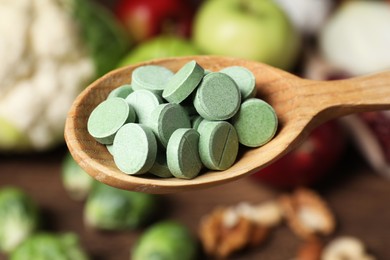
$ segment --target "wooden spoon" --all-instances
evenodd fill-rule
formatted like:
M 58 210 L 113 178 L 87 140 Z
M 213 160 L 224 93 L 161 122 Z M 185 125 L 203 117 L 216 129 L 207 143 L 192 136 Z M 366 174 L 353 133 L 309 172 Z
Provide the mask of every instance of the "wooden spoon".
M 358 112 L 390 109 L 390 71 L 372 75 L 344 80 L 322 82 L 303 79 L 283 71 L 261 63 L 233 58 L 210 56 L 194 56 L 188 57 L 163 59 L 146 62 L 112 71 L 94 82 L 79 95 L 71 107 L 66 121 L 65 132 L 65 139 L 72 156 L 86 172 L 100 182 L 122 189 L 152 193 L 169 193 L 209 187 L 238 179 L 255 172 L 268 165 L 284 155 L 301 143 L 315 127 L 331 119 Z M 112 157 L 104 146 L 96 142 L 89 134 L 86 127 L 88 118 L 92 110 L 105 99 L 111 90 L 123 84 L 130 82 L 132 71 L 137 67 L 150 64 L 161 65 L 175 71 L 191 60 L 195 60 L 206 69 L 213 71 L 218 71 L 224 67 L 237 65 L 246 67 L 254 73 L 259 97 L 272 105 L 278 115 L 279 123 L 279 128 L 276 135 L 270 142 L 259 148 L 240 148 L 240 153 L 235 164 L 226 171 L 208 171 L 191 180 L 172 178 L 165 179 L 143 175 L 139 176 L 130 176 L 120 171 L 115 165 Z

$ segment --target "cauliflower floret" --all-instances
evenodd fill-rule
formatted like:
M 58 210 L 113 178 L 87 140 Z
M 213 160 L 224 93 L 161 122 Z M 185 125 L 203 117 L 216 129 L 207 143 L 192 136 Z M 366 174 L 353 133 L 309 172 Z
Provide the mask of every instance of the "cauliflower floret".
M 35 150 L 44 149 L 48 147 L 58 139 L 62 138 L 66 114 L 76 96 L 88 83 L 95 75 L 95 66 L 86 49 L 80 37 L 79 29 L 71 14 L 67 8 L 65 0 L 3 0 L 0 6 L 0 16 L 4 22 L 0 22 L 0 56 L 2 60 L 0 64 L 0 121 L 11 125 L 21 133 L 25 135 Z M 0 124 L 0 141 L 8 137 L 3 137 Z
M 34 0 L 34 5 L 35 19 L 31 27 L 31 35 L 32 51 L 39 57 L 47 57 L 61 60 L 65 58 L 70 59 L 77 57 L 79 52 L 73 48 L 81 46 L 79 36 L 74 37 L 74 35 L 79 33 L 78 28 L 71 17 L 68 12 L 65 12 L 59 1 L 47 0 Z
M 30 60 L 27 56 L 26 50 L 28 41 L 28 30 L 29 24 L 32 18 L 32 5 L 30 0 L 22 0 L 18 1 L 10 0 L 3 0 L 0 6 L 0 15 L 1 19 L 0 26 L 0 55 L 1 59 L 0 66 L 0 97 L 2 97 L 6 91 L 13 87 L 16 78 L 21 78 L 27 75 L 30 66 Z

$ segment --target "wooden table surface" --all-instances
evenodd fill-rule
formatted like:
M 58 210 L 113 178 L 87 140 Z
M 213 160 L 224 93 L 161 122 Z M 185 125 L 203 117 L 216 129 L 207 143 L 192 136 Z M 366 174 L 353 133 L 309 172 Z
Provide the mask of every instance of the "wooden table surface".
M 82 244 L 93 259 L 116 260 L 128 259 L 131 246 L 143 230 L 115 232 L 101 232 L 89 229 L 83 224 L 83 202 L 74 201 L 69 198 L 62 185 L 60 177 L 62 158 L 67 148 L 62 147 L 54 151 L 48 153 L 18 156 L 0 155 L 0 187 L 11 185 L 22 187 L 37 202 L 42 211 L 44 220 L 42 229 L 58 232 L 73 231 L 80 235 Z M 321 184 L 314 187 L 326 200 L 329 204 L 337 218 L 337 230 L 330 238 L 342 235 L 351 235 L 360 238 L 367 246 L 370 252 L 380 259 L 390 259 L 390 182 L 372 172 L 361 157 L 353 148 L 349 148 L 344 159 Z M 166 211 L 162 213 L 163 217 L 177 220 L 185 224 L 196 234 L 200 218 L 218 205 L 233 205 L 242 201 L 246 201 L 258 203 L 277 196 L 283 192 L 254 182 L 252 178 L 246 178 L 229 184 L 205 190 L 194 191 L 177 194 L 165 195 Z M 272 234 L 262 246 L 239 253 L 229 259 L 252 259 L 286 260 L 294 258 L 297 248 L 303 243 L 284 224 L 274 230 Z M 6 259 L 5 255 L 0 255 L 0 259 Z

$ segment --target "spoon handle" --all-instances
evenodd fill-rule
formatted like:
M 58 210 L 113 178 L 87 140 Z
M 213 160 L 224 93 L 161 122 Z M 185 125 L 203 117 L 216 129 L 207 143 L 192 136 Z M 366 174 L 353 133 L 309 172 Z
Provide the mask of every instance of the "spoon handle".
M 312 104 L 306 104 L 318 111 L 316 117 L 319 116 L 321 121 L 325 121 L 334 118 L 354 113 L 365 112 L 379 110 L 385 110 L 390 109 L 390 71 L 386 71 L 370 75 L 362 76 L 343 80 L 327 81 L 306 81 L 309 89 L 305 90 L 312 95 L 311 101 L 307 99 L 306 103 L 310 102 Z

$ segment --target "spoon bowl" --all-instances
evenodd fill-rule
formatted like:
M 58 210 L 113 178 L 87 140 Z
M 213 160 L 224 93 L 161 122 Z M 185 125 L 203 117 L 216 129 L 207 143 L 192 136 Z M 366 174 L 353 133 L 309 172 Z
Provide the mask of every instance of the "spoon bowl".
M 75 100 L 68 114 L 65 127 L 65 139 L 70 152 L 79 165 L 90 175 L 100 182 L 122 189 L 151 193 L 171 193 L 209 187 L 235 180 L 255 172 L 275 161 L 299 145 L 315 127 L 331 119 L 358 112 L 390 109 L 390 71 L 367 76 L 344 80 L 330 81 L 316 81 L 303 79 L 284 71 L 258 62 L 228 57 L 210 56 L 191 56 L 187 57 L 154 60 L 114 70 L 94 82 L 83 91 Z M 191 60 L 196 60 L 203 68 L 213 71 L 217 71 L 229 66 L 243 66 L 252 71 L 256 79 L 257 97 L 266 101 L 275 109 L 279 123 L 278 131 L 273 139 L 263 146 L 256 148 L 246 148 L 240 147 L 240 152 L 234 165 L 225 171 L 204 171 L 197 177 L 191 180 L 172 178 L 160 178 L 147 175 L 133 176 L 121 172 L 116 166 L 111 155 L 104 146 L 95 141 L 89 134 L 87 130 L 88 117 L 94 108 L 105 99 L 111 90 L 121 85 L 130 83 L 132 71 L 139 66 L 148 65 L 160 65 L 175 71 Z

